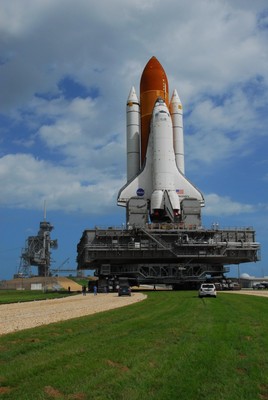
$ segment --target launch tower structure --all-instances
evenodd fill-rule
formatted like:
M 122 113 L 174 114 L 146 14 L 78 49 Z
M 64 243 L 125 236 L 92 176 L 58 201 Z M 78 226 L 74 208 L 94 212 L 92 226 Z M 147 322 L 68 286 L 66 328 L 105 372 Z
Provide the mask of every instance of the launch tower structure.
M 51 249 L 57 249 L 58 243 L 56 239 L 51 240 L 51 232 L 54 228 L 52 224 L 46 220 L 44 216 L 44 220 L 40 222 L 40 227 L 37 236 L 30 236 L 27 238 L 25 247 L 22 251 L 20 265 L 18 270 L 18 274 L 23 276 L 30 277 L 32 274 L 31 266 L 38 266 L 38 276 L 50 276 L 51 254 Z
M 252 227 L 227 229 L 221 229 L 216 225 L 209 229 L 202 226 L 201 211 L 205 204 L 205 200 L 200 190 L 186 178 L 184 160 L 183 116 L 182 104 L 176 90 L 174 90 L 170 100 L 167 76 L 162 66 L 156 58 L 152 57 L 144 68 L 140 83 L 140 101 L 133 86 L 127 100 L 126 114 L 127 126 L 127 182 L 119 191 L 117 204 L 126 208 L 126 228 L 93 229 L 85 230 L 77 247 L 77 257 L 78 269 L 93 269 L 98 277 L 110 281 L 126 276 L 132 284 L 148 283 L 162 283 L 171 285 L 175 288 L 182 286 L 194 286 L 207 279 L 221 279 L 229 269 L 229 265 L 258 261 L 260 257 L 260 244 L 256 242 L 255 233 Z

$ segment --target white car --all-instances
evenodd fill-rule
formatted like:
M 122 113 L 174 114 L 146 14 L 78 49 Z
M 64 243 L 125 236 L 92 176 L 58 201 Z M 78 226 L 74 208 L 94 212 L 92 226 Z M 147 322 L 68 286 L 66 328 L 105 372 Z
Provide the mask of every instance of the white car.
M 199 290 L 199 296 L 200 298 L 205 297 L 212 297 L 216 298 L 217 294 L 215 285 L 211 283 L 202 283 L 201 286 Z

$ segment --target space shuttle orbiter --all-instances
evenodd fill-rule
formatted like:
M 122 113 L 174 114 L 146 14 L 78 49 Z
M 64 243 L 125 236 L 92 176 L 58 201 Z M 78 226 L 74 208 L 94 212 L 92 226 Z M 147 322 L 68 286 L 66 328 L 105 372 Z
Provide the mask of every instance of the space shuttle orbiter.
M 133 86 L 131 90 L 127 102 L 127 182 L 119 192 L 117 204 L 126 207 L 131 198 L 141 198 L 147 201 L 151 222 L 180 221 L 181 209 L 181 203 L 185 198 L 198 200 L 201 206 L 205 205 L 202 193 L 185 177 L 182 108 L 180 99 L 175 89 L 169 104 L 168 79 L 162 66 L 156 58 L 152 57 L 144 68 L 140 83 L 140 103 Z

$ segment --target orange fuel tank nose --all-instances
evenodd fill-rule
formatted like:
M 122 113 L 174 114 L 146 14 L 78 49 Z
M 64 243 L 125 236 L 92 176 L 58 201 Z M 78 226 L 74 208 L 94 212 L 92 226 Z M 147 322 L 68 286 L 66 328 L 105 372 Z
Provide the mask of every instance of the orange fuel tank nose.
M 148 62 L 145 67 L 142 74 L 140 82 L 140 101 L 141 123 L 141 164 L 143 164 L 146 156 L 147 147 L 150 129 L 150 121 L 153 108 L 156 101 L 158 97 L 161 97 L 165 102 L 168 108 L 169 104 L 169 99 L 168 80 L 165 71 L 160 63 L 156 57 L 152 57 Z

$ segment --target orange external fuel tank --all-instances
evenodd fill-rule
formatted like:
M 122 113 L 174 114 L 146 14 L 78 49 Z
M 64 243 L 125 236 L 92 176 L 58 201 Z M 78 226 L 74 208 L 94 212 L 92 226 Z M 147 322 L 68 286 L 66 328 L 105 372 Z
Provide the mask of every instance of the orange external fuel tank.
M 146 155 L 148 141 L 150 130 L 150 121 L 153 109 L 156 101 L 158 97 L 161 97 L 165 102 L 168 108 L 169 104 L 169 99 L 168 80 L 165 72 L 162 66 L 156 58 L 157 57 L 152 57 L 148 62 L 145 67 L 142 74 L 140 82 L 140 101 L 141 123 L 141 166 L 143 165 Z

